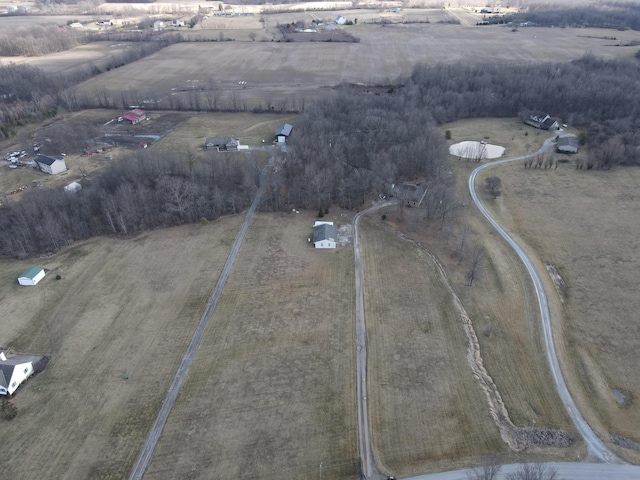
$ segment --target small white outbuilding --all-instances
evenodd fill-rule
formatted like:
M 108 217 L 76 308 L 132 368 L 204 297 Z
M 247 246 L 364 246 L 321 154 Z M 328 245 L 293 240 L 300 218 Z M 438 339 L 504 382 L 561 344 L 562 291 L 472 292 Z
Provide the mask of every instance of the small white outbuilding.
M 27 286 L 35 286 L 45 276 L 45 272 L 44 268 L 32 266 L 26 270 L 18 277 L 18 281 L 20 285 Z
M 70 193 L 76 192 L 82 189 L 82 187 L 80 183 L 74 181 L 74 182 L 71 183 L 65 186 L 64 189 L 65 192 Z

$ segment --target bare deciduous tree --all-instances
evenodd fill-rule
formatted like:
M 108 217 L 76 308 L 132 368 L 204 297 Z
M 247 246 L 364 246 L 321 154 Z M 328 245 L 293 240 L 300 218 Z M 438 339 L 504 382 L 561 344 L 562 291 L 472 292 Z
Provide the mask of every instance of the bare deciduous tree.
M 492 452 L 492 454 L 485 456 L 482 460 L 480 465 L 474 468 L 469 472 L 467 472 L 467 480 L 495 480 L 503 467 L 499 462 L 496 454 Z
M 471 249 L 467 264 L 467 271 L 466 273 L 467 285 L 471 287 L 475 281 L 477 281 L 481 278 L 483 271 L 485 255 L 485 249 L 480 245 L 474 245 Z
M 494 199 L 501 195 L 501 190 L 500 192 L 501 184 L 501 179 L 496 176 L 492 176 L 485 179 L 485 187 L 488 192 L 492 195 Z
M 544 463 L 528 463 L 523 465 L 514 472 L 507 474 L 506 479 L 509 480 L 561 480 L 557 475 L 557 469 L 549 466 Z

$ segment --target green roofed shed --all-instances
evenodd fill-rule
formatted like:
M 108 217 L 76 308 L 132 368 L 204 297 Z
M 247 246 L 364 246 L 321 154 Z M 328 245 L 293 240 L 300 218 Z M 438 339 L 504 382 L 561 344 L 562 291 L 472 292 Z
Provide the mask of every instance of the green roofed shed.
M 45 276 L 45 272 L 43 268 L 39 267 L 32 266 L 25 270 L 18 278 L 19 285 L 34 286 Z

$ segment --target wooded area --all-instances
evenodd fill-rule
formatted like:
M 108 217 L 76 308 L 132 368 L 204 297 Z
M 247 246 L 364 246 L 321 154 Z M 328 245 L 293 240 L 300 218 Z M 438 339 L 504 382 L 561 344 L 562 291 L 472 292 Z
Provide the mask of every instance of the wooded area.
M 445 136 L 437 125 L 465 118 L 512 117 L 527 109 L 543 110 L 584 131 L 595 168 L 610 168 L 619 163 L 640 164 L 640 83 L 640 64 L 634 60 L 603 61 L 589 55 L 569 64 L 554 63 L 523 66 L 499 65 L 456 65 L 417 66 L 402 87 L 377 94 L 364 93 L 346 84 L 336 94 L 306 107 L 284 159 L 271 174 L 263 209 L 326 208 L 335 203 L 345 208 L 357 208 L 372 194 L 389 194 L 392 183 L 425 178 L 430 187 L 423 201 L 427 217 L 443 223 L 457 206 L 447 174 Z M 229 157 L 211 158 L 199 164 L 175 157 L 146 155 L 114 166 L 76 195 L 70 196 L 56 190 L 29 192 L 21 202 L 0 210 L 0 256 L 24 256 L 54 251 L 71 242 L 106 233 L 124 234 L 236 213 L 249 204 L 257 182 L 256 168 L 245 161 L 229 162 Z M 74 94 L 59 92 L 61 78 L 52 79 L 29 66 L 4 66 L 2 91 L 14 91 L 16 96 L 4 101 L 5 108 L 34 105 L 54 107 Z
M 258 183 L 258 170 L 253 162 L 236 158 L 232 159 L 226 154 L 211 154 L 210 161 L 194 165 L 170 156 L 149 155 L 143 152 L 138 157 L 119 162 L 91 182 L 85 182 L 82 190 L 74 194 L 65 193 L 62 189 L 28 191 L 20 201 L 0 211 L 0 256 L 20 257 L 56 251 L 67 244 L 102 234 L 133 234 L 140 231 L 192 222 L 214 220 L 224 215 L 237 213 L 252 202 Z

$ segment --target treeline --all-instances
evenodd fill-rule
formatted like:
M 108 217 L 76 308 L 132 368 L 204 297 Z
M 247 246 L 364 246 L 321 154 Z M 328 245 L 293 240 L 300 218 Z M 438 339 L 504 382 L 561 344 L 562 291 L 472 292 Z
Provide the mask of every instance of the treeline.
M 609 2 L 600 2 L 596 4 L 572 7 L 551 7 L 547 4 L 535 4 L 530 6 L 527 11 L 505 16 L 504 21 L 519 24 L 526 22 L 531 22 L 538 26 L 573 27 L 592 27 L 618 29 L 622 30 L 627 29 L 640 30 L 640 7 L 637 3 Z
M 410 103 L 403 93 L 396 95 L 358 95 L 346 86 L 337 96 L 320 101 L 305 110 L 303 117 L 296 125 L 296 131 L 287 152 L 285 168 L 271 175 L 269 202 L 272 208 L 318 208 L 336 204 L 348 208 L 359 207 L 372 192 L 390 193 L 392 183 L 404 179 L 427 179 L 432 183 L 443 182 L 447 154 L 444 137 L 427 109 Z
M 4 28 L 0 34 L 0 56 L 35 56 L 48 54 L 68 50 L 87 43 L 91 41 L 92 35 L 82 29 L 70 28 L 64 28 L 62 29 L 55 25 L 41 26 L 43 25 L 30 25 L 32 26 L 12 27 Z
M 251 203 L 259 182 L 258 170 L 253 162 L 225 154 L 212 154 L 206 162 L 189 162 L 170 156 L 154 156 L 144 153 L 135 158 L 121 161 L 108 169 L 105 173 L 91 181 L 85 182 L 81 191 L 69 195 L 60 189 L 28 191 L 19 202 L 0 210 L 0 256 L 21 257 L 57 251 L 65 245 L 99 235 L 110 234 L 130 235 L 141 231 L 199 221 L 206 222 L 224 215 L 237 213 Z
M 148 30 L 144 32 L 96 31 L 75 28 L 61 28 L 56 25 L 37 25 L 4 28 L 0 34 L 0 56 L 37 56 L 64 51 L 86 44 L 99 41 L 142 42 L 160 41 L 160 34 L 151 30 L 154 20 L 150 17 L 146 17 L 135 27 Z M 163 40 L 172 43 L 183 40 L 179 34 L 162 34 Z M 165 37 L 171 37 L 168 41 Z
M 67 73 L 51 74 L 40 69 L 23 64 L 0 65 L 0 140 L 12 136 L 15 132 L 15 127 L 29 121 L 55 115 L 59 106 L 72 110 L 82 106 L 76 101 L 77 95 L 70 87 L 104 71 L 131 63 L 152 54 L 173 43 L 181 41 L 180 35 L 167 36 L 158 37 L 151 41 L 141 41 L 125 51 L 108 58 L 99 65 L 93 64 L 84 66 Z
M 415 67 L 402 92 L 408 99 L 403 101 L 428 108 L 438 123 L 445 123 L 464 118 L 503 117 L 514 117 L 524 110 L 541 110 L 572 126 L 585 130 L 587 142 L 591 148 L 598 148 L 612 137 L 619 137 L 625 147 L 624 164 L 640 164 L 640 84 L 637 80 L 640 76 L 640 63 L 631 59 L 603 61 L 589 54 L 578 60 L 570 63 L 551 63 L 525 66 L 480 64 L 472 66 L 459 64 L 430 66 L 422 65 Z

